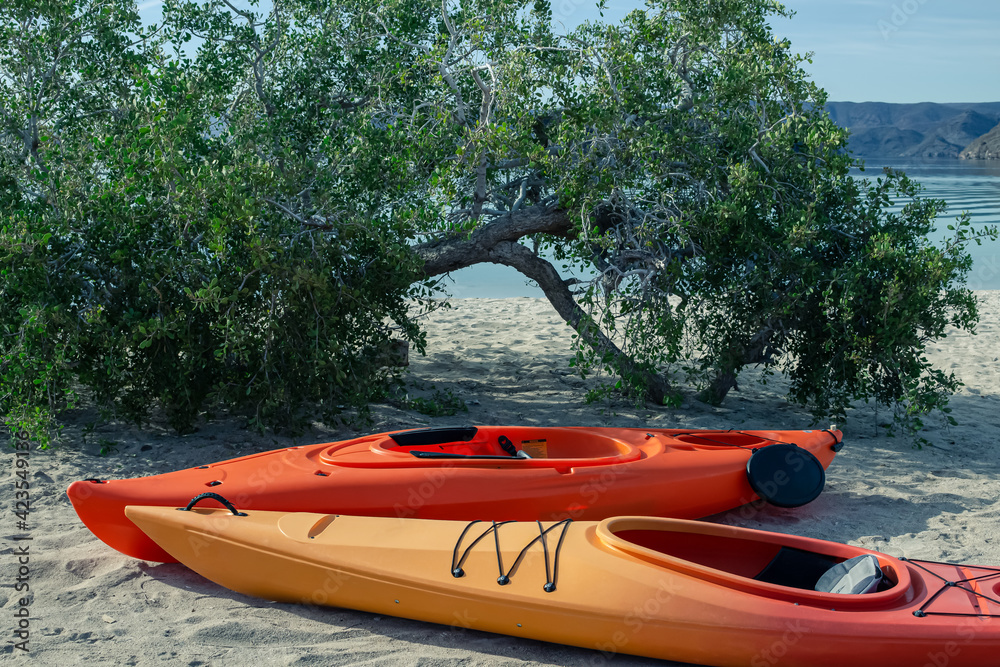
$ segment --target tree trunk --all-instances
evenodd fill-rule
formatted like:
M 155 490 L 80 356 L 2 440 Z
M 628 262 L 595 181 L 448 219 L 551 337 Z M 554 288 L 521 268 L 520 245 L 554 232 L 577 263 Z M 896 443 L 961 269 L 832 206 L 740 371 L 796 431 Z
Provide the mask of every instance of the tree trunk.
M 593 320 L 576 302 L 569 288 L 571 281 L 564 280 L 552 264 L 516 241 L 523 237 L 537 232 L 569 237 L 573 232 L 573 223 L 564 211 L 529 208 L 488 223 L 475 231 L 468 238 L 453 237 L 416 245 L 413 249 L 424 261 L 424 272 L 427 278 L 483 262 L 502 264 L 514 268 L 538 284 L 558 314 L 577 331 L 584 341 L 601 355 L 610 354 L 620 375 L 639 380 L 647 399 L 658 404 L 677 393 L 666 378 L 638 364 L 605 335 Z
M 702 401 L 711 405 L 716 406 L 721 405 L 730 390 L 737 386 L 737 371 L 718 371 L 709 386 L 698 393 L 697 398 Z
M 730 351 L 730 358 L 737 360 L 733 367 L 719 368 L 710 385 L 698 394 L 698 399 L 713 405 L 721 405 L 731 389 L 737 387 L 737 378 L 740 370 L 748 365 L 771 362 L 774 352 L 771 344 L 774 335 L 777 331 L 774 327 L 772 322 L 767 322 L 742 349 L 734 349 Z

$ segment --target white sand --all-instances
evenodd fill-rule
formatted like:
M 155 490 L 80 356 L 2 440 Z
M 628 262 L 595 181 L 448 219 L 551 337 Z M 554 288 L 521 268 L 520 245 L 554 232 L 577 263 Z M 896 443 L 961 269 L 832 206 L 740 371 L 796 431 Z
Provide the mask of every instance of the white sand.
M 30 584 L 32 593 L 29 654 L 13 649 L 19 594 L 12 589 L 17 575 L 16 535 L 14 454 L 3 446 L 4 474 L 0 494 L 4 525 L 0 601 L 4 641 L 0 661 L 13 663 L 11 652 L 27 664 L 314 665 L 648 665 L 669 663 L 559 646 L 332 608 L 276 604 L 231 593 L 176 564 L 151 564 L 128 558 L 99 542 L 78 520 L 64 492 L 69 482 L 88 477 L 132 477 L 169 471 L 279 447 L 357 437 L 361 431 L 319 429 L 298 439 L 252 435 L 231 422 L 207 424 L 192 436 L 178 437 L 159 427 L 142 431 L 122 425 L 101 426 L 82 444 L 82 426 L 92 415 L 78 414 L 66 432 L 68 443 L 55 450 L 30 453 Z M 962 378 L 967 385 L 951 402 L 959 427 L 932 424 L 925 435 L 934 445 L 917 451 L 904 437 L 888 438 L 878 423 L 890 420 L 868 407 L 854 411 L 844 429 L 846 446 L 830 468 L 825 493 L 808 506 L 794 510 L 744 507 L 711 518 L 717 521 L 846 542 L 910 557 L 1000 565 L 1000 292 L 981 292 L 983 317 L 978 336 L 954 335 L 932 350 L 933 361 Z M 469 403 L 469 412 L 437 420 L 391 406 L 377 406 L 368 433 L 426 425 L 467 424 L 605 425 L 698 428 L 810 428 L 809 413 L 783 403 L 781 381 L 761 386 L 747 380 L 718 410 L 693 401 L 680 410 L 638 408 L 622 403 L 584 404 L 584 391 L 595 383 L 582 380 L 569 369 L 570 331 L 543 299 L 456 300 L 454 309 L 435 312 L 428 321 L 429 356 L 412 358 L 410 384 L 450 391 Z M 117 443 L 115 454 L 98 456 L 101 440 Z

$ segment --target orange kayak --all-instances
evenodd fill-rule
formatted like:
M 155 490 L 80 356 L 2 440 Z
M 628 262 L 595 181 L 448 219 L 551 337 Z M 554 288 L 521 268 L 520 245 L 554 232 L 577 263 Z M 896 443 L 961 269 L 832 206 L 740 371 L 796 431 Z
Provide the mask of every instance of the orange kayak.
M 226 509 L 198 507 L 182 512 L 174 508 L 129 506 L 125 514 L 176 559 L 212 581 L 240 593 L 278 601 L 329 605 L 594 649 L 605 654 L 624 653 L 722 667 L 867 667 L 904 666 L 995 667 L 1000 653 L 1000 568 L 904 560 L 852 546 L 807 538 L 687 520 L 635 517 L 610 518 L 599 522 L 465 522 L 248 511 L 234 515 Z
M 824 487 L 824 471 L 842 445 L 839 430 L 793 431 L 715 431 L 487 426 L 416 430 L 378 434 L 347 441 L 292 447 L 144 478 L 76 481 L 67 492 L 80 518 L 97 537 L 122 553 L 145 560 L 168 562 L 174 560 L 124 517 L 125 505 L 179 506 L 203 491 L 218 491 L 242 507 L 253 509 L 441 519 L 497 518 L 503 520 L 594 520 L 625 514 L 698 518 L 748 503 L 762 496 L 781 506 L 797 506 L 814 499 Z

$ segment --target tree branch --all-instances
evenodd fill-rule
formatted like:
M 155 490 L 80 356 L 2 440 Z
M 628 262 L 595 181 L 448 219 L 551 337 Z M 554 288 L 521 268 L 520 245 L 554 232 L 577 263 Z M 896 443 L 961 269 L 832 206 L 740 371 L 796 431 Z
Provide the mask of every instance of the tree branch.
M 489 257 L 490 251 L 500 242 L 515 241 L 530 234 L 543 233 L 569 237 L 572 233 L 573 223 L 564 210 L 534 206 L 496 219 L 480 227 L 467 236 L 452 236 L 419 244 L 413 247 L 414 252 L 424 260 L 424 272 L 427 277 L 435 276 L 479 263 L 492 261 Z
M 503 241 L 489 252 L 491 262 L 510 266 L 535 281 L 543 291 L 550 303 L 563 319 L 575 329 L 586 343 L 594 349 L 600 357 L 612 356 L 618 374 L 639 380 L 638 384 L 644 385 L 646 398 L 660 405 L 675 391 L 666 378 L 639 365 L 604 334 L 600 327 L 577 303 L 569 289 L 569 283 L 562 279 L 553 265 L 522 245 L 512 241 Z
M 485 262 L 495 263 L 510 266 L 538 283 L 555 310 L 602 356 L 609 355 L 613 357 L 619 373 L 640 379 L 645 386 L 647 398 L 659 404 L 675 391 L 665 378 L 636 363 L 602 332 L 600 327 L 575 301 L 568 287 L 578 281 L 563 279 L 553 265 L 516 241 L 527 235 L 541 233 L 569 236 L 573 234 L 573 222 L 564 210 L 533 206 L 490 222 L 466 237 L 454 236 L 417 245 L 412 248 L 424 261 L 424 272 L 427 278 Z

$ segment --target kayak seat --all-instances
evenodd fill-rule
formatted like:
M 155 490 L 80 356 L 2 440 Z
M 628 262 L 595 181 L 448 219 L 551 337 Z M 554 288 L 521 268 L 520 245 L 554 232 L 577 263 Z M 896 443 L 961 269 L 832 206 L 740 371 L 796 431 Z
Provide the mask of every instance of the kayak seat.
M 767 565 L 753 578 L 759 581 L 794 588 L 841 594 L 862 594 L 876 592 L 882 584 L 887 583 L 879 566 L 877 558 L 869 553 L 843 561 L 839 561 L 832 557 L 790 547 L 783 546 Z
M 782 546 L 778 552 L 766 566 L 753 578 L 758 581 L 794 588 L 809 590 L 815 590 L 819 580 L 839 562 L 835 558 L 816 553 L 785 546 Z
M 820 577 L 815 587 L 816 591 L 842 594 L 863 594 L 877 591 L 883 579 L 883 574 L 875 556 L 870 554 L 865 554 L 844 561 L 832 567 Z

